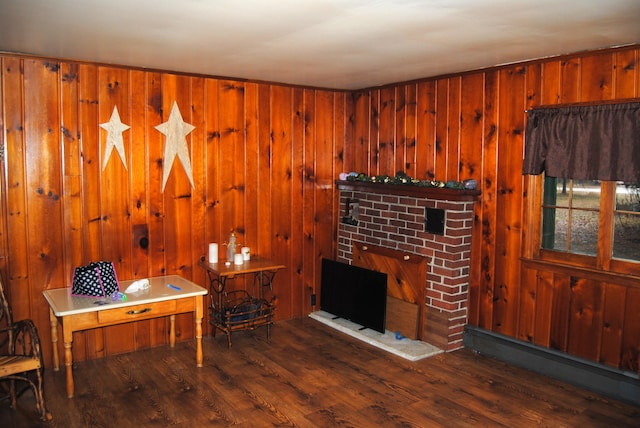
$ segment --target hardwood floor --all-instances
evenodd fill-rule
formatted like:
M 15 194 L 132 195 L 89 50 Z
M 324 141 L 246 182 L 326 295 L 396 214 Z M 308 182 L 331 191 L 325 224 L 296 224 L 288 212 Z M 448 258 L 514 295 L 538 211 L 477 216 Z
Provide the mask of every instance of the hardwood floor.
M 204 338 L 204 368 L 195 368 L 195 344 L 191 342 L 178 343 L 174 349 L 165 346 L 104 359 L 78 363 L 74 370 L 76 397 L 66 399 L 64 371 L 46 370 L 46 400 L 54 419 L 44 425 L 38 420 L 32 398 L 26 393 L 20 400 L 17 410 L 10 409 L 7 402 L 0 402 L 0 427 L 38 426 L 63 427 L 145 427 L 168 426 L 186 427 L 219 426 L 257 427 L 268 426 L 331 427 L 450 427 L 480 426 L 619 427 L 640 426 L 640 408 L 595 394 L 465 350 L 439 355 L 416 362 L 410 362 L 369 346 L 310 319 L 276 322 L 269 343 L 264 329 L 234 334 L 232 350 L 227 350 L 225 335 Z

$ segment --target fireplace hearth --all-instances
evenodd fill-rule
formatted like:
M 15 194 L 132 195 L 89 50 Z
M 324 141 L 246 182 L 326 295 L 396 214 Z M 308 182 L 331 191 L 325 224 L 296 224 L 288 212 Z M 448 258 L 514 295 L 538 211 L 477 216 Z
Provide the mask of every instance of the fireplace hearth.
M 338 261 L 354 263 L 354 249 L 371 246 L 393 250 L 407 254 L 407 259 L 412 254 L 427 258 L 425 283 L 413 286 L 424 287 L 424 302 L 417 302 L 425 309 L 420 312 L 419 326 L 420 340 L 450 352 L 461 347 L 464 327 L 467 322 L 467 309 L 474 205 L 481 193 L 476 190 L 463 190 L 443 188 L 434 188 L 347 181 L 338 181 L 337 186 L 340 192 L 341 221 L 338 227 Z
M 443 352 L 443 350 L 422 341 L 399 337 L 390 331 L 382 333 L 369 329 L 362 329 L 361 326 L 345 319 L 341 318 L 337 318 L 332 314 L 320 310 L 311 313 L 309 317 L 339 331 L 359 340 L 408 360 L 413 361 L 417 361 Z

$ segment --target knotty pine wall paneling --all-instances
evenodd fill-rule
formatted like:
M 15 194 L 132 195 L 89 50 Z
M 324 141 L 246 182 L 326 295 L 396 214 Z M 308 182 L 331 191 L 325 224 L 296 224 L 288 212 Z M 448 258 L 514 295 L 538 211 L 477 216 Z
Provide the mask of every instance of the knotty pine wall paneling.
M 297 318 L 304 316 L 301 312 L 301 305 L 295 302 L 302 302 L 305 294 L 308 294 L 303 274 L 304 253 L 303 244 L 304 216 L 303 212 L 304 200 L 304 182 L 305 178 L 304 157 L 307 142 L 305 136 L 305 109 L 307 105 L 305 101 L 306 90 L 302 88 L 294 88 L 292 95 L 292 139 L 300 143 L 291 152 L 291 187 L 292 191 L 291 208 L 291 213 L 303 213 L 299 216 L 290 217 L 291 233 L 289 237 L 290 258 L 287 264 L 292 267 L 288 272 L 292 283 L 300 284 L 299 287 L 290 288 L 291 314 Z M 299 189 L 300 193 L 297 198 L 295 189 Z
M 271 148 L 271 160 L 273 167 L 272 179 L 271 210 L 275 214 L 272 221 L 273 229 L 273 236 L 271 245 L 272 253 L 275 258 L 284 259 L 291 249 L 292 218 L 292 180 L 293 172 L 292 168 L 293 150 L 290 143 L 293 131 L 293 117 L 289 113 L 292 109 L 294 99 L 293 95 L 294 89 L 285 87 L 273 86 L 271 94 L 272 133 Z M 289 312 L 292 304 L 289 294 L 284 292 L 278 282 L 274 288 L 274 292 L 277 298 L 277 305 L 278 309 Z M 291 277 L 291 270 L 282 273 L 283 276 Z
M 463 108 L 461 141 L 467 143 L 468 151 L 461 150 L 461 179 L 472 177 L 478 179 L 478 184 L 482 191 L 482 196 L 474 207 L 474 220 L 472 236 L 471 261 L 480 267 L 470 271 L 470 283 L 478 286 L 469 288 L 468 311 L 469 322 L 487 329 L 492 325 L 492 315 L 488 310 L 480 311 L 481 308 L 486 309 L 488 305 L 479 303 L 493 300 L 493 288 L 495 254 L 489 250 L 495 241 L 496 228 L 489 226 L 495 224 L 496 208 L 497 161 L 497 82 L 495 75 L 477 74 L 462 76 L 462 102 Z
M 56 160 L 61 159 L 62 147 L 60 140 L 63 135 L 60 106 L 60 66 L 57 62 L 28 60 L 23 63 L 24 71 L 23 97 L 25 106 L 34 106 L 31 110 L 23 112 L 24 139 L 20 142 L 24 150 L 23 169 L 24 176 L 14 176 L 12 170 L 8 171 L 9 181 L 17 192 L 24 193 L 24 210 L 26 230 L 21 228 L 22 236 L 14 235 L 10 237 L 10 242 L 16 239 L 25 239 L 27 244 L 24 271 L 20 276 L 28 280 L 29 287 L 23 287 L 30 301 L 29 312 L 37 325 L 48 325 L 46 306 L 40 292 L 49 281 L 60 280 L 64 275 L 63 254 L 57 250 L 63 246 L 64 230 L 54 226 L 62 223 L 63 190 L 62 185 L 62 164 Z
M 254 254 L 272 258 L 288 267 L 277 274 L 273 288 L 278 301 L 277 320 L 303 316 L 311 311 L 310 295 L 319 292 L 320 258 L 334 255 L 338 208 L 333 182 L 343 167 L 345 138 L 351 126 L 347 93 L 203 77 L 6 54 L 1 55 L 3 173 L 1 177 L 1 218 L 0 265 L 16 318 L 33 318 L 41 333 L 46 363 L 52 362 L 48 309 L 41 292 L 46 289 L 69 286 L 74 267 L 95 260 L 113 260 L 121 280 L 175 273 L 206 286 L 206 275 L 196 262 L 206 253 L 208 242 L 224 243 L 234 230 L 239 243 L 250 246 Z M 74 333 L 74 359 L 81 361 L 164 344 L 168 341 L 168 319 L 158 319 Z M 165 136 L 155 128 L 168 120 L 175 101 L 184 121 L 196 127 L 186 138 L 193 176 L 193 187 L 180 160 L 175 158 L 163 192 L 162 187 L 163 171 L 170 160 L 164 157 Z M 105 166 L 106 131 L 99 126 L 110 119 L 114 106 L 129 129 L 123 132 L 125 163 L 114 150 Z M 177 316 L 176 328 L 179 341 L 193 338 L 194 326 L 191 314 Z M 240 280 L 232 286 L 253 287 L 252 280 Z M 211 332 L 205 318 L 205 333 Z
M 395 163 L 404 169 L 405 173 L 411 176 L 416 176 L 416 162 L 417 152 L 416 147 L 418 123 L 417 122 L 417 94 L 418 88 L 416 84 L 408 84 L 400 88 L 404 93 L 404 100 L 403 109 L 398 112 L 405 129 L 399 128 L 401 134 L 396 137 L 404 142 L 404 158 Z
M 353 100 L 353 116 L 349 119 L 353 126 L 353 132 L 351 142 L 345 149 L 345 170 L 352 172 L 367 172 L 371 171 L 370 162 L 370 138 L 369 125 L 370 98 L 368 92 L 364 91 L 362 92 L 355 92 L 351 95 Z
M 470 281 L 470 300 L 469 322 L 489 330 L 493 324 L 493 314 L 492 305 L 494 298 L 494 283 L 496 275 L 496 257 L 495 244 L 497 240 L 498 231 L 495 226 L 497 215 L 497 204 L 499 192 L 498 185 L 498 150 L 499 106 L 498 100 L 499 88 L 498 73 L 486 73 L 484 77 L 484 109 L 481 113 L 483 117 L 484 125 L 482 149 L 483 155 L 483 163 L 482 172 L 478 183 L 482 193 L 480 202 L 474 209 L 478 212 L 474 225 L 472 241 L 476 246 L 480 240 L 481 245 L 479 257 L 472 262 L 470 275 L 472 279 L 479 278 L 478 282 Z M 479 294 L 477 302 L 471 298 L 475 293 Z M 477 319 L 473 313 L 477 309 Z
M 102 239 L 103 245 L 99 252 L 103 259 L 112 261 L 119 276 L 127 278 L 131 276 L 130 268 L 131 264 L 122 262 L 130 260 L 131 242 L 132 237 L 129 208 L 130 194 L 130 184 L 128 169 L 133 167 L 126 158 L 123 164 L 116 150 L 112 150 L 109 157 L 105 151 L 106 145 L 106 138 L 97 138 L 93 140 L 86 140 L 87 145 L 95 149 L 95 161 L 86 167 L 94 170 L 99 182 L 99 191 L 85 195 L 88 205 L 99 207 L 100 215 L 95 219 L 100 227 L 100 237 L 109 236 L 109 241 Z M 128 101 L 130 97 L 130 83 L 128 70 L 103 67 L 98 69 L 97 89 L 99 102 L 97 106 L 97 117 L 91 118 L 101 124 L 109 121 L 114 106 L 118 108 L 121 120 L 125 124 L 131 123 L 130 110 Z M 112 334 L 104 335 L 104 351 L 105 355 L 134 351 L 134 329 L 126 325 L 119 325 L 109 330 Z
M 639 47 L 633 46 L 536 61 L 416 82 L 416 127 L 414 176 L 421 179 L 454 180 L 473 178 L 478 180 L 483 195 L 476 205 L 469 290 L 469 324 L 626 370 L 640 372 L 640 286 L 602 282 L 577 273 L 556 272 L 522 267 L 521 257 L 531 250 L 525 245 L 538 230 L 527 230 L 525 222 L 527 208 L 536 207 L 529 178 L 521 175 L 527 109 L 540 105 L 635 98 L 640 96 Z M 372 174 L 394 175 L 412 162 L 409 157 L 399 160 L 404 149 L 402 142 L 412 138 L 406 120 L 398 117 L 406 103 L 406 88 L 415 83 L 404 83 L 383 88 L 375 88 L 354 93 L 354 137 L 345 169 Z M 387 121 L 381 113 L 384 106 L 396 104 L 396 121 Z M 395 135 L 392 148 L 388 147 L 390 135 Z
M 395 134 L 391 137 L 396 143 L 396 147 L 394 159 L 395 165 L 393 169 L 406 172 L 407 166 L 407 116 L 408 112 L 407 103 L 407 97 L 406 86 L 402 85 L 395 88 L 396 96 L 396 104 L 393 119 L 396 123 L 395 127 L 389 127 Z
M 369 175 L 380 175 L 386 173 L 386 171 L 380 168 L 380 152 L 386 150 L 386 146 L 381 146 L 379 132 L 380 108 L 381 110 L 380 101 L 381 94 L 379 89 L 376 91 L 370 91 L 368 95 L 370 111 L 366 112 L 370 115 L 368 122 L 365 122 L 368 126 L 367 140 L 368 144 L 368 158 L 366 164 L 370 169 Z
M 55 160 L 59 162 L 77 164 L 77 175 L 68 177 L 69 181 L 78 184 L 65 191 L 65 211 L 69 217 L 70 225 L 62 224 L 59 228 L 73 231 L 65 241 L 71 243 L 66 246 L 73 251 L 65 255 L 65 261 L 62 265 L 64 269 L 64 276 L 51 284 L 65 284 L 67 278 L 71 280 L 74 267 L 85 264 L 87 260 L 101 260 L 100 252 L 101 244 L 101 218 L 100 207 L 94 198 L 99 195 L 100 171 L 100 157 L 97 143 L 99 139 L 98 116 L 98 67 L 87 64 L 80 64 L 76 75 L 72 82 L 77 88 L 77 98 L 69 98 L 63 101 L 78 107 L 77 125 L 78 131 L 77 137 L 78 145 L 64 154 L 64 160 Z M 78 361 L 104 356 L 104 336 L 102 329 L 73 334 L 74 359 Z M 39 328 L 42 343 L 47 341 L 48 333 Z M 73 119 L 69 117 L 65 124 L 66 129 L 74 127 Z M 63 344 L 59 344 L 59 355 L 63 355 Z M 48 347 L 43 345 L 44 353 L 47 357 Z M 10 248 L 14 242 L 9 242 Z
M 615 360 L 613 362 L 603 361 L 604 363 L 608 363 L 615 367 L 617 366 L 633 372 L 640 372 L 640 358 L 638 348 L 640 341 L 640 288 L 627 288 L 624 306 L 624 328 L 622 331 L 622 337 L 620 349 L 620 353 L 614 356 L 620 355 L 618 364 Z M 605 319 L 605 323 L 609 323 L 609 319 Z M 616 348 L 610 352 L 618 351 Z M 607 345 L 607 341 L 602 345 Z
M 400 124 L 395 122 L 396 114 L 396 101 L 398 94 L 393 87 L 381 89 L 379 93 L 377 111 L 376 115 L 372 120 L 377 130 L 377 148 L 376 159 L 378 167 L 378 171 L 391 171 L 395 169 L 400 147 L 400 142 L 395 139 L 396 131 L 396 127 Z
M 23 116 L 23 94 L 21 90 L 23 72 L 21 60 L 11 58 L 2 60 L 2 104 L 3 146 L 2 173 L 0 177 L 3 181 L 1 190 L 4 203 L 1 211 L 3 220 L 2 243 L 3 247 L 1 253 L 4 257 L 1 265 L 6 276 L 5 281 L 13 278 L 14 283 L 4 283 L 5 290 L 12 302 L 16 302 L 13 309 L 14 316 L 18 319 L 31 315 L 31 301 L 28 284 L 28 276 L 26 260 L 27 254 L 27 240 L 21 238 L 12 249 L 7 245 L 15 236 L 22 237 L 26 234 L 26 220 L 25 209 L 26 205 L 24 185 L 25 179 L 25 174 L 23 137 L 24 133 Z
M 499 80 L 500 90 L 498 98 L 500 112 L 498 132 L 497 184 L 500 195 L 496 205 L 496 265 L 510 268 L 496 270 L 494 281 L 494 322 L 491 330 L 511 336 L 515 336 L 518 320 L 518 302 L 521 297 L 519 284 L 520 274 L 521 239 L 523 209 L 522 202 L 522 194 L 523 178 L 522 174 L 523 138 L 525 123 L 525 86 L 526 66 L 516 66 L 499 70 Z
M 145 140 L 132 141 L 132 144 L 144 144 L 145 150 L 144 157 L 131 165 L 133 177 L 139 177 L 139 168 L 144 165 L 146 176 L 144 180 L 144 188 L 147 205 L 148 223 L 142 226 L 148 233 L 148 246 L 146 251 L 148 259 L 148 275 L 142 274 L 136 277 L 156 276 L 171 273 L 165 269 L 164 211 L 162 185 L 162 173 L 164 136 L 154 128 L 168 119 L 163 113 L 164 96 L 162 90 L 163 73 L 153 72 L 145 75 L 144 93 L 137 93 L 143 96 L 145 107 L 144 130 Z M 166 320 L 160 319 L 148 320 L 148 327 L 150 331 L 149 342 L 150 346 L 155 346 L 166 343 L 165 339 L 169 331 Z M 177 171 L 182 167 L 175 165 Z M 136 182 L 140 179 L 134 178 Z
M 260 214 L 259 210 L 255 208 L 258 203 L 258 195 L 260 190 L 258 170 L 260 150 L 259 145 L 260 141 L 259 137 L 258 92 L 258 86 L 253 83 L 244 83 L 245 109 L 244 115 L 245 143 L 243 148 L 244 156 L 244 169 L 243 173 L 245 177 L 243 182 L 244 186 L 244 200 L 242 205 L 247 208 L 243 210 L 243 216 L 244 232 L 241 244 L 250 247 L 250 251 L 257 253 L 257 249 L 256 245 L 259 241 L 258 236 L 260 225 Z
M 435 105 L 436 95 L 436 88 L 435 81 L 434 80 L 417 83 L 417 97 L 416 101 L 417 109 L 416 139 L 415 146 L 416 146 L 415 171 L 412 177 L 425 177 L 425 179 L 434 179 L 435 175 L 436 143 L 435 133 L 436 131 L 436 109 Z
M 270 85 L 261 85 L 258 96 L 259 116 L 259 138 L 260 144 L 259 148 L 258 171 L 258 185 L 259 191 L 257 205 L 259 223 L 258 234 L 258 241 L 259 245 L 251 245 L 257 248 L 257 254 L 268 255 L 272 255 L 273 229 L 273 218 L 278 215 L 279 211 L 273 213 L 271 204 L 272 192 L 272 144 L 271 108 L 272 99 Z M 278 275 L 280 280 L 283 275 Z
M 435 111 L 435 140 L 434 145 L 435 151 L 434 155 L 435 159 L 432 172 L 434 177 L 448 177 L 448 173 L 447 169 L 448 163 L 449 124 L 450 119 L 456 120 L 455 117 L 450 117 L 450 108 L 449 98 L 450 88 L 452 84 L 452 79 L 440 79 L 436 81 L 435 104 L 434 113 Z M 452 127 L 457 127 L 457 124 Z
M 544 299 L 548 294 L 537 292 L 536 287 L 535 271 L 528 269 L 521 269 L 520 273 L 521 295 L 519 310 L 520 315 L 516 335 L 520 340 L 531 341 L 536 337 L 536 320 L 542 319 L 537 315 L 542 315 L 543 319 L 548 319 L 548 313 L 540 314 L 535 313 L 537 309 L 548 310 L 548 304 L 538 304 L 538 299 Z M 537 64 L 530 64 L 526 70 L 525 83 L 525 110 L 540 103 L 541 66 Z M 527 225 L 524 219 L 521 234 L 522 255 L 530 258 L 533 251 L 532 246 L 535 238 L 540 232 L 540 228 Z M 536 193 L 530 200 L 531 205 L 527 205 L 527 199 L 523 198 L 522 212 L 529 210 L 533 211 L 539 209 L 534 202 L 542 195 Z M 549 344 L 541 344 L 539 340 L 548 338 L 538 333 L 538 339 L 534 342 L 545 347 Z M 524 177 L 523 186 L 527 187 L 527 183 L 533 178 Z
M 204 82 L 203 95 L 204 101 L 205 127 L 204 132 L 205 143 L 203 167 L 205 177 L 219 177 L 221 168 L 220 155 L 221 140 L 218 99 L 219 85 L 217 80 L 208 79 Z M 219 260 L 224 260 L 226 248 L 221 245 L 227 238 L 222 235 L 221 194 L 221 187 L 220 180 L 207 179 L 199 196 L 200 203 L 204 205 L 205 209 L 203 221 L 204 233 L 205 238 L 210 236 L 210 242 L 217 242 L 219 246 Z M 248 116 L 255 120 L 255 104 L 254 113 Z M 209 301 L 210 297 L 206 296 L 205 300 Z
M 313 260 L 322 257 L 322 249 L 319 253 L 315 248 L 314 241 L 318 242 L 319 249 L 325 248 L 321 242 L 329 242 L 326 256 L 331 257 L 334 232 L 331 224 L 331 236 L 317 235 L 316 223 L 318 219 L 316 212 L 316 199 L 313 190 L 316 186 L 317 171 L 316 142 L 316 124 L 314 120 L 316 109 L 316 99 L 314 91 L 305 89 L 302 94 L 302 108 L 296 111 L 296 135 L 303 140 L 302 149 L 296 156 L 296 168 L 300 168 L 300 188 L 302 195 L 299 199 L 301 216 L 300 221 L 300 229 L 295 230 L 292 239 L 293 252 L 300 252 L 300 257 L 292 266 L 297 280 L 301 281 L 302 287 L 300 294 L 301 301 L 311 303 L 311 297 L 316 289 L 313 284 L 319 284 L 321 261 L 314 270 Z M 303 305 L 298 309 L 294 309 L 294 316 L 306 316 Z M 313 311 L 320 307 L 312 307 Z
M 158 217 L 162 219 L 162 242 L 161 247 L 164 251 L 164 274 L 178 274 L 188 279 L 195 279 L 194 269 L 198 269 L 195 263 L 205 244 L 202 234 L 196 233 L 203 223 L 195 223 L 202 205 L 194 202 L 194 193 L 203 187 L 202 170 L 201 162 L 195 161 L 203 159 L 203 105 L 194 102 L 194 83 L 202 79 L 164 73 L 162 77 L 162 123 L 167 121 L 175 103 L 179 108 L 183 120 L 196 128 L 185 137 L 190 152 L 192 173 L 194 184 L 192 188 L 185 168 L 176 156 L 166 183 L 160 204 L 163 208 L 163 215 Z M 193 337 L 194 324 L 190 314 L 176 315 L 176 334 L 178 338 Z M 166 136 L 160 134 L 162 154 L 152 166 L 161 182 L 162 171 L 170 161 L 165 155 Z
M 128 109 L 129 129 L 123 133 L 123 140 L 130 151 L 125 150 L 127 163 L 127 175 L 129 179 L 129 209 L 131 231 L 128 246 L 130 250 L 130 278 L 140 278 L 149 277 L 151 270 L 149 253 L 153 248 L 150 244 L 150 237 L 149 228 L 151 217 L 149 210 L 150 204 L 150 195 L 147 189 L 150 171 L 150 164 L 147 160 L 147 148 L 149 144 L 147 137 L 147 118 L 149 113 L 146 103 L 148 94 L 147 74 L 138 70 L 129 70 L 129 80 L 130 100 L 123 100 L 123 105 L 117 108 Z M 152 320 L 134 324 L 134 346 L 136 350 L 148 347 L 153 343 L 162 343 L 162 337 L 158 337 L 158 333 L 167 331 L 166 324 L 163 320 Z M 109 160 L 118 163 L 118 157 Z

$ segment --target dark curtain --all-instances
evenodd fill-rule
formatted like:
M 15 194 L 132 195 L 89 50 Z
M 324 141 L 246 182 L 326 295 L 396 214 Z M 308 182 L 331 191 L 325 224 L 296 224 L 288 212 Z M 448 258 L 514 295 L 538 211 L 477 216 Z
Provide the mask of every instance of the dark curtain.
M 523 174 L 539 174 L 544 171 L 547 176 L 577 179 L 634 182 L 640 182 L 640 102 L 629 103 L 533 109 L 528 112 L 528 119 L 525 136 L 525 155 L 523 169 Z

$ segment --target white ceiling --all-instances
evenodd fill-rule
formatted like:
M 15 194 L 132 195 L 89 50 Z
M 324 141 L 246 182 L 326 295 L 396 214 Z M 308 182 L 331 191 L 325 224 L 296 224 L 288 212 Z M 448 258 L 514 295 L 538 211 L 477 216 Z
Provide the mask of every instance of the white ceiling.
M 0 0 L 0 50 L 71 59 L 191 73 L 339 89 L 357 89 L 563 54 L 640 42 L 640 0 Z

